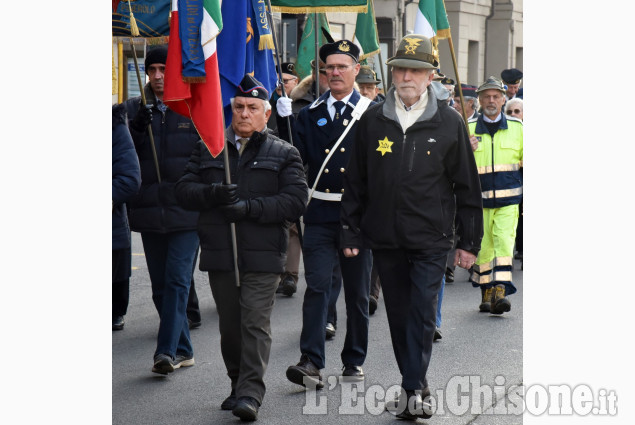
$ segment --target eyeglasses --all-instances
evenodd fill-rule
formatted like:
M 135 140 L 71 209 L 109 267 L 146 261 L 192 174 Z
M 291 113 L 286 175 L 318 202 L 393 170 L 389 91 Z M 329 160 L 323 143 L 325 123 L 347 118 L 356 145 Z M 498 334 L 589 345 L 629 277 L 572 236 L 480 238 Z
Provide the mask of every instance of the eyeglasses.
M 519 114 L 521 113 L 521 110 L 519 109 L 510 109 L 506 111 L 507 116 L 508 115 L 511 115 L 512 113 Z
M 321 68 L 320 71 L 322 72 L 324 71 L 328 73 L 333 73 L 337 68 L 337 71 L 341 73 L 346 71 L 347 69 L 351 67 L 351 65 L 328 65 L 324 68 Z
M 284 79 L 282 80 L 284 84 L 286 84 L 297 79 L 297 77 L 293 77 L 295 78 Z

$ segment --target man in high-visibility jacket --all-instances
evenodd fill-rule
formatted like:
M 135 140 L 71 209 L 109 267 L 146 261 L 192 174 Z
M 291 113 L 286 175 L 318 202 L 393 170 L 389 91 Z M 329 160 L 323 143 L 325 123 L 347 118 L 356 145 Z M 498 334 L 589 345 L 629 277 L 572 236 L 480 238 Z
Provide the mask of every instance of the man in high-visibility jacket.
M 513 254 L 520 203 L 522 196 L 523 126 L 519 119 L 505 115 L 502 111 L 505 101 L 506 88 L 502 81 L 495 77 L 490 77 L 476 90 L 482 110 L 482 114 L 468 121 L 470 139 L 479 174 L 482 192 L 484 233 L 480 250 L 470 278 L 473 286 L 481 288 L 482 298 L 478 311 L 502 314 L 511 310 L 511 302 L 505 297 L 517 291 L 512 282 L 512 268 Z

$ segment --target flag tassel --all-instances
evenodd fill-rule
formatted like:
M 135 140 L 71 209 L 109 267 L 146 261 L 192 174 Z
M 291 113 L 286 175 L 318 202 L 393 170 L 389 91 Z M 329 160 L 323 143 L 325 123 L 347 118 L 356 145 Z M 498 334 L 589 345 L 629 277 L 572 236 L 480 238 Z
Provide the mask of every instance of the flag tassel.
M 274 43 L 273 38 L 271 34 L 267 34 L 262 36 L 261 35 L 258 47 L 259 50 L 269 49 L 272 50 L 274 49 Z
M 131 35 L 134 37 L 139 37 L 140 33 L 137 25 L 136 20 L 133 14 L 132 9 L 130 2 L 130 0 L 128 0 L 129 5 L 130 19 L 130 25 Z

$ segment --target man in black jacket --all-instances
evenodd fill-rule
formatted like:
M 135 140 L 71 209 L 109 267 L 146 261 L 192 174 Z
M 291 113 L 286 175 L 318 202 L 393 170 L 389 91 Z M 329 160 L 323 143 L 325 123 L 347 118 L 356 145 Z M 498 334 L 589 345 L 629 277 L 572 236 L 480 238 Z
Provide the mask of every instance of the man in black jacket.
M 278 284 L 285 266 L 289 224 L 299 218 L 305 210 L 308 197 L 308 190 L 300 156 L 296 148 L 268 133 L 266 125 L 270 113 L 269 96 L 263 85 L 249 75 L 245 75 L 232 100 L 232 124 L 225 132 L 225 148 L 228 152 L 232 184 L 225 184 L 225 168 L 223 156 L 213 158 L 203 143 L 199 142 L 176 189 L 177 200 L 186 208 L 200 211 L 198 230 L 201 242 L 200 270 L 208 271 L 212 291 L 218 311 L 222 354 L 231 382 L 232 394 L 220 405 L 223 410 L 232 410 L 234 414 L 244 420 L 255 420 L 265 393 L 264 374 L 268 363 L 271 345 L 270 317 Z M 231 222 L 236 223 L 238 259 L 240 287 L 236 285 L 230 229 Z
M 428 418 L 432 415 L 422 402 L 430 393 L 426 377 L 431 354 L 436 318 L 438 294 L 446 267 L 446 257 L 452 246 L 455 221 L 458 239 L 454 263 L 467 269 L 475 262 L 482 236 L 482 206 L 479 179 L 465 125 L 460 115 L 443 100 L 439 100 L 430 86 L 438 63 L 433 55 L 430 39 L 420 35 L 409 35 L 401 40 L 397 53 L 386 62 L 392 66 L 394 87 L 388 92 L 384 103 L 371 106 L 361 118 L 344 180 L 344 193 L 341 204 L 341 243 L 345 257 L 356 257 L 363 247 L 371 247 L 382 285 L 394 352 L 402 377 L 397 414 L 404 419 Z
M 148 51 L 145 61 L 145 70 L 149 77 L 149 82 L 144 88 L 147 105 L 143 105 L 141 97 L 131 98 L 124 103 L 129 117 L 129 126 L 141 167 L 141 190 L 128 204 L 130 229 L 141 234 L 145 256 L 152 287 L 152 298 L 160 318 L 160 323 L 152 371 L 164 375 L 172 372 L 179 367 L 194 365 L 193 349 L 190 338 L 187 310 L 189 297 L 193 296 L 192 276 L 199 243 L 196 228 L 198 213 L 185 210 L 178 205 L 174 193 L 175 184 L 182 174 L 190 154 L 200 138 L 191 120 L 175 113 L 162 102 L 167 46 L 159 46 Z M 152 145 L 148 129 L 150 126 L 154 141 Z M 159 169 L 155 164 L 155 151 Z

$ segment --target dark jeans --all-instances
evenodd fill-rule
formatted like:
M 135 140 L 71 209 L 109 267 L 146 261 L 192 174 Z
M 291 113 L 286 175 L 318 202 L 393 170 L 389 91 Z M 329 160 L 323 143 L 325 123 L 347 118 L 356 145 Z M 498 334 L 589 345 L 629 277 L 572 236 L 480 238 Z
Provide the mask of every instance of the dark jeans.
M 434 255 L 427 255 L 417 251 L 398 249 L 394 250 L 373 250 L 373 257 L 377 265 L 382 286 L 393 347 L 398 366 L 402 376 L 402 387 L 407 390 L 417 390 L 427 387 L 426 376 L 431 356 L 433 339 L 436 322 L 438 295 L 446 267 L 447 252 Z
M 177 354 L 189 355 L 193 354 L 186 314 L 186 308 L 192 276 L 192 266 L 199 242 L 197 231 L 181 231 L 163 234 L 146 232 L 141 234 L 143 245 L 152 286 L 152 298 L 160 317 L 160 323 L 155 354 L 167 354 L 173 357 Z
M 307 286 L 303 303 L 303 324 L 300 343 L 301 352 L 308 355 L 311 361 L 320 369 L 325 368 L 325 329 L 334 271 L 339 263 L 342 274 L 346 308 L 346 335 L 341 357 L 343 364 L 360 366 L 364 363 L 367 351 L 369 316 L 368 309 L 370 284 L 371 255 L 369 250 L 360 250 L 358 257 L 346 258 L 339 247 L 339 223 L 329 223 L 327 224 L 305 224 L 303 255 Z
M 231 380 L 231 388 L 236 391 L 236 397 L 253 397 L 261 404 L 265 393 L 264 375 L 269 361 L 272 340 L 270 319 L 275 299 L 275 294 L 280 278 L 279 273 L 240 273 L 240 287 L 236 286 L 234 272 L 215 272 L 209 271 L 210 285 L 219 316 L 219 323 L 221 351 L 228 375 Z

